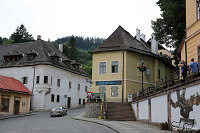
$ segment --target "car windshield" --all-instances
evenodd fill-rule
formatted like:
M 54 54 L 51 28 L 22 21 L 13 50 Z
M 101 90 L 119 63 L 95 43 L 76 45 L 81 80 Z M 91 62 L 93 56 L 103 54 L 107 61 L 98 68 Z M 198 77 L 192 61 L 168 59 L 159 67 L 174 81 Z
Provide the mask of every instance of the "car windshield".
M 53 111 L 62 110 L 59 106 L 58 108 L 54 108 Z

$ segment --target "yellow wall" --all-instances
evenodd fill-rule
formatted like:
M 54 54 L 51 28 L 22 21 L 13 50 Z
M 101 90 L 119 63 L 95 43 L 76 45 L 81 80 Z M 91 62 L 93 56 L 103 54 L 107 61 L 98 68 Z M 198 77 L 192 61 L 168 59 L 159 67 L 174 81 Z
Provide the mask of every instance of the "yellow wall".
M 144 88 L 155 84 L 156 81 L 158 81 L 158 69 L 162 70 L 161 71 L 161 79 L 165 80 L 165 77 L 168 77 L 168 80 L 171 73 L 171 71 L 169 67 L 164 63 L 157 59 L 157 58 L 145 55 L 139 54 L 134 52 L 124 51 L 124 98 L 126 99 L 128 95 L 129 94 L 133 94 L 140 90 L 141 90 L 142 76 L 137 67 L 140 63 L 140 60 L 143 56 L 144 60 L 144 65 L 148 68 L 150 68 L 150 76 L 148 79 L 146 76 L 146 72 L 144 72 Z M 122 63 L 123 61 L 123 52 L 121 51 L 114 51 L 112 52 L 108 52 L 94 53 L 93 55 L 92 80 L 92 92 L 99 92 L 99 86 L 96 85 L 96 81 L 113 81 L 118 80 L 122 81 L 122 77 L 123 67 Z M 106 85 L 106 96 L 107 99 L 111 99 L 115 101 L 117 99 L 122 99 L 122 89 L 123 83 L 122 85 L 118 85 L 119 89 L 119 96 L 116 98 L 111 97 L 110 89 L 112 85 Z M 119 61 L 118 72 L 119 73 L 113 74 L 111 72 L 111 62 L 114 61 Z M 99 74 L 99 62 L 102 62 L 100 61 L 106 62 L 106 74 Z
M 196 10 L 196 0 L 186 0 L 186 26 L 187 28 L 193 24 L 197 19 Z
M 29 113 L 30 109 L 30 95 L 25 95 L 12 93 L 0 92 L 0 107 L 1 105 L 1 95 L 10 96 L 9 105 L 9 112 L 0 112 L 0 114 L 13 114 L 14 112 L 13 113 L 14 109 L 14 97 L 18 97 L 22 98 L 20 100 L 20 104 L 19 113 Z M 22 103 L 25 103 L 24 107 L 23 105 L 22 107 Z
M 188 64 L 192 61 L 189 61 L 193 58 L 196 60 L 194 61 L 198 61 L 197 55 L 198 53 L 197 48 L 200 44 L 200 20 L 197 20 L 196 4 L 196 0 L 186 0 L 186 37 L 187 53 L 187 58 Z
M 160 49 L 162 50 L 158 50 L 159 55 L 161 51 L 162 53 L 163 54 L 167 55 L 172 58 L 173 58 L 173 56 L 168 50 Z

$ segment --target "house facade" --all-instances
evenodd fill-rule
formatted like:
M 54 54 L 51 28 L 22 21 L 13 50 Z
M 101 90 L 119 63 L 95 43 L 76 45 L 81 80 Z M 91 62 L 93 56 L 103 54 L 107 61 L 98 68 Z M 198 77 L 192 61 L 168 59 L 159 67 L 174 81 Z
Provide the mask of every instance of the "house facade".
M 8 77 L 0 75 L 0 115 L 16 115 L 20 114 L 29 113 L 30 109 L 30 98 L 32 94 L 32 92 L 27 88 L 19 81 L 11 77 Z
M 200 1 L 198 0 L 186 0 L 186 36 L 185 40 L 186 46 L 186 51 L 187 63 L 189 64 L 191 59 L 194 58 L 196 62 L 197 61 L 200 61 L 200 20 Z M 185 48 L 184 46 L 183 48 Z
M 13 44 L 4 46 L 0 46 L 0 74 L 3 75 L 13 77 L 21 81 L 33 94 L 31 101 L 31 106 L 32 110 L 48 110 L 58 106 L 64 106 L 70 108 L 76 107 L 85 104 L 86 100 L 86 93 L 90 87 L 89 78 L 86 73 L 84 73 L 80 67 L 80 64 L 67 58 L 62 52 L 62 44 L 60 51 L 52 44 L 39 39 L 34 42 L 21 43 L 17 44 Z
M 137 35 L 134 37 L 120 26 L 107 38 L 107 39 L 104 43 L 99 46 L 99 48 L 95 49 L 91 52 L 93 56 L 92 77 L 92 92 L 99 92 L 102 96 L 105 92 L 107 101 L 119 102 L 123 100 L 123 101 L 127 101 L 128 95 L 133 94 L 141 90 L 142 80 L 143 76 L 143 80 L 144 88 L 151 86 L 153 86 L 166 80 L 172 78 L 173 74 L 173 67 L 171 63 L 168 59 L 160 57 L 157 52 L 158 52 L 158 46 L 153 36 L 152 39 L 152 49 L 148 47 L 146 42 L 140 38 L 140 33 L 137 29 Z M 142 73 L 137 67 L 141 65 L 141 59 L 144 59 L 144 66 L 147 68 L 142 77 Z

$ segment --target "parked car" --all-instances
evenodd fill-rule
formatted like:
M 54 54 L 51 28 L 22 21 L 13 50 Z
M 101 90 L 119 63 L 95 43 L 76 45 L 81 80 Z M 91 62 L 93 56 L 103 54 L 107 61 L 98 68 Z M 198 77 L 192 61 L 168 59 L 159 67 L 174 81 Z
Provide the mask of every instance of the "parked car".
M 56 116 L 62 116 L 67 115 L 67 108 L 63 107 L 55 107 L 57 108 L 53 108 L 50 113 L 51 117 Z

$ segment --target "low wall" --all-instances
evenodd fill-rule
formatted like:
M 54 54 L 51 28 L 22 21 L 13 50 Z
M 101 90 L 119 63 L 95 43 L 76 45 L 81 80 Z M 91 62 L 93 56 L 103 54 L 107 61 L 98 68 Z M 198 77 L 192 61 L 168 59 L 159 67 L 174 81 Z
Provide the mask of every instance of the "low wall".
M 199 115 L 200 107 L 200 79 L 193 81 L 189 83 L 185 83 L 178 86 L 175 86 L 162 92 L 146 97 L 147 98 L 137 100 L 131 103 L 132 104 L 132 108 L 136 115 L 138 121 L 145 121 L 149 123 L 166 123 L 164 122 L 170 123 L 174 121 L 179 121 L 180 117 L 181 118 L 195 119 L 194 129 L 200 129 L 200 119 Z
M 85 112 L 84 117 L 89 118 L 98 118 L 100 115 L 101 110 L 101 106 L 100 103 L 86 103 L 85 106 Z

